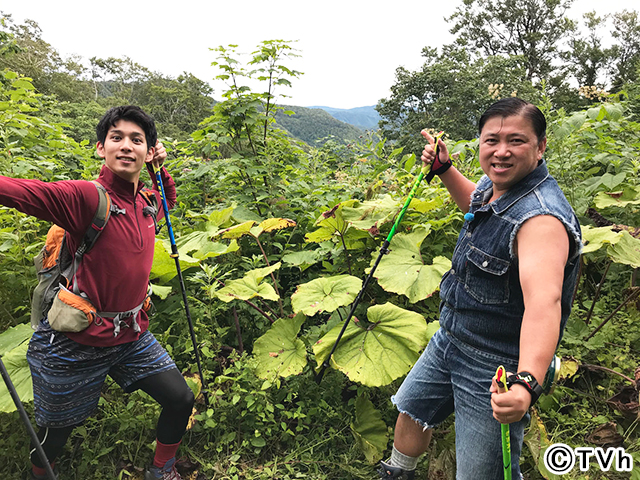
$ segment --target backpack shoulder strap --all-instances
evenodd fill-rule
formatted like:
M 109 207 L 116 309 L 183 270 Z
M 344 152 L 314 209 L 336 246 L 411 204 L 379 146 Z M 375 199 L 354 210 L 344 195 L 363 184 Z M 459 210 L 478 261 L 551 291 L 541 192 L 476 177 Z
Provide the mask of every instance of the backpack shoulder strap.
M 147 204 L 143 209 L 144 214 L 152 217 L 155 227 L 155 233 L 156 235 L 160 232 L 160 228 L 157 222 L 158 208 L 158 199 L 156 195 L 156 192 L 148 188 L 144 187 L 140 191 L 141 195 Z
M 140 191 L 141 194 L 145 201 L 146 201 L 148 205 L 154 207 L 157 212 L 158 206 L 158 200 L 156 194 L 156 192 L 146 187 L 143 187 Z
M 90 226 L 85 233 L 82 244 L 79 247 L 75 257 L 77 257 L 79 252 L 82 255 L 91 249 L 95 244 L 107 223 L 111 214 L 111 200 L 109 195 L 105 188 L 98 182 L 94 180 L 91 182 L 97 189 L 99 196 L 99 202 Z
M 74 277 L 78 269 L 83 256 L 88 251 L 92 248 L 98 239 L 109 219 L 111 214 L 111 200 L 109 194 L 101 184 L 96 181 L 91 182 L 96 188 L 99 195 L 99 202 L 90 225 L 85 232 L 82 242 L 78 247 L 69 265 L 65 268 L 61 272 L 68 282 Z M 62 250 L 66 249 L 66 237 L 63 240 Z

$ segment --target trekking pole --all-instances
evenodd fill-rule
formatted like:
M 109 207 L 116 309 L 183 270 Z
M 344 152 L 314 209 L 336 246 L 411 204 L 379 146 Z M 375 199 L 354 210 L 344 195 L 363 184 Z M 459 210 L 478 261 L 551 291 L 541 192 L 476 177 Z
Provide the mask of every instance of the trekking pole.
M 33 427 L 10 377 L 0 356 L 0 373 L 24 424 L 31 438 L 33 444 L 50 480 L 56 480 L 56 476 L 52 468 L 41 444 Z
M 169 211 L 165 195 L 164 187 L 161 176 L 161 169 L 154 164 L 153 167 L 161 197 L 165 217 L 171 245 L 172 252 L 170 255 L 175 261 L 186 314 L 190 331 L 191 338 L 194 350 L 202 386 L 202 392 L 206 406 L 209 406 L 208 394 L 207 387 L 203 372 L 193 324 L 188 304 L 186 290 L 182 273 L 179 261 L 179 255 L 170 218 Z
M 351 307 L 350 311 L 334 344 L 331 351 L 323 363 L 321 368 L 316 377 L 316 383 L 320 383 L 326 370 L 330 365 L 330 361 L 356 309 L 366 288 L 383 256 L 388 253 L 388 247 L 400 224 L 404 215 L 426 173 L 428 184 L 436 174 L 433 171 L 433 162 L 430 167 L 424 166 L 417 177 L 404 205 L 381 248 L 379 255 L 365 280 L 361 289 Z M 443 131 L 434 136 L 435 144 L 435 163 L 438 157 L 439 150 L 438 141 L 444 133 Z
M 503 458 L 504 480 L 512 480 L 511 461 L 510 438 L 510 425 L 501 423 L 502 448 Z M 508 391 L 508 387 L 506 381 L 506 371 L 502 365 L 498 367 L 495 377 L 498 387 L 498 393 L 504 393 Z

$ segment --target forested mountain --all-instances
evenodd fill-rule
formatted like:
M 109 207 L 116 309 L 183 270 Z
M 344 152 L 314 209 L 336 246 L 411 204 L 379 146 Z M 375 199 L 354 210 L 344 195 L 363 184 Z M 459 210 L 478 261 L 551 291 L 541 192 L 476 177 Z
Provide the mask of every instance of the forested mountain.
M 314 108 L 310 108 L 295 106 L 284 106 L 284 110 L 277 113 L 276 118 L 276 123 L 287 131 L 293 136 L 311 145 L 318 143 L 324 143 L 327 139 L 331 138 L 336 141 L 343 142 L 350 142 L 355 140 L 364 133 L 363 131 L 351 124 L 338 120 L 324 110 Z M 291 111 L 296 112 L 292 115 L 286 115 L 284 111 Z
M 322 106 L 312 106 L 311 109 L 321 109 L 327 112 L 335 118 L 341 121 L 355 126 L 361 129 L 366 130 L 377 129 L 381 118 L 374 106 L 368 106 L 345 109 Z

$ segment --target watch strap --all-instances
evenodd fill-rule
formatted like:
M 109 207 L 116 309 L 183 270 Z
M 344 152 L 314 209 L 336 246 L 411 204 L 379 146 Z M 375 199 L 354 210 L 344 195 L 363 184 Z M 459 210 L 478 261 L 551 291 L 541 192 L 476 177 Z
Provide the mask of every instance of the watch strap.
M 535 378 L 530 372 L 523 371 L 507 377 L 507 384 L 509 388 L 514 384 L 518 384 L 523 386 L 527 389 L 530 394 L 532 398 L 530 406 L 533 406 L 543 392 L 542 386 L 540 386 Z

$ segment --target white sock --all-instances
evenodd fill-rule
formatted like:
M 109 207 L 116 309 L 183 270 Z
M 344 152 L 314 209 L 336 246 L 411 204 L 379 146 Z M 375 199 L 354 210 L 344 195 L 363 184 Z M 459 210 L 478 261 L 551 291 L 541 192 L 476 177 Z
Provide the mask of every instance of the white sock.
M 419 457 L 413 457 L 405 455 L 396 449 L 394 444 L 392 451 L 391 456 L 388 463 L 392 466 L 399 467 L 406 471 L 412 471 L 416 469 L 418 463 Z

